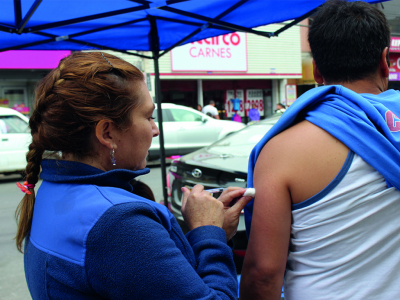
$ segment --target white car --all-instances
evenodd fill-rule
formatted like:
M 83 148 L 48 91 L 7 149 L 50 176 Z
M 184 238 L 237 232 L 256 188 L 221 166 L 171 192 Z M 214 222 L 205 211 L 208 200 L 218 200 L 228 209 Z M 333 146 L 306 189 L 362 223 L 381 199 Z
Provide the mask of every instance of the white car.
M 175 155 L 183 155 L 204 147 L 209 145 L 220 139 L 245 127 L 246 125 L 241 123 L 225 120 L 217 120 L 189 107 L 174 104 L 162 103 L 163 128 L 164 136 L 164 141 L 166 156 Z M 149 160 L 159 158 L 160 150 L 159 141 L 159 137 L 153 138 L 149 153 Z M 157 114 L 157 108 L 152 116 L 157 118 L 154 120 L 158 125 Z
M 0 174 L 6 174 L 18 173 L 26 169 L 26 154 L 28 151 L 29 144 L 31 143 L 31 136 L 28 124 L 29 120 L 22 114 L 12 109 L 0 107 Z

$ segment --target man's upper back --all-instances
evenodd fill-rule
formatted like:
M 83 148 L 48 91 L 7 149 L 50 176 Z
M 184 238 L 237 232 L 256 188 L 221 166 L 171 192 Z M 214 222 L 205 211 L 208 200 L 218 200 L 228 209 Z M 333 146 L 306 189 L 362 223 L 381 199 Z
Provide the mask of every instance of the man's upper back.
M 214 106 L 210 105 L 206 105 L 202 110 L 202 112 L 206 114 L 210 113 L 213 117 L 214 116 L 218 115 L 218 111 Z

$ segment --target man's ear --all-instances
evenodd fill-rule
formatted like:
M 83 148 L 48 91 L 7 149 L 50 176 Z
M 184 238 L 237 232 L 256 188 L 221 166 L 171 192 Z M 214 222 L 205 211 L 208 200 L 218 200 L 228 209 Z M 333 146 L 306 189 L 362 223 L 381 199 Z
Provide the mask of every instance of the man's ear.
M 313 73 L 315 81 L 319 84 L 324 84 L 324 79 L 319 71 L 318 67 L 317 67 L 314 59 L 312 60 L 313 68 Z
M 114 148 L 116 150 L 117 146 L 115 142 L 115 138 L 114 134 L 116 130 L 114 123 L 110 120 L 105 119 L 98 122 L 95 129 L 95 135 L 98 141 L 103 145 L 110 149 L 110 150 Z
M 389 77 L 390 67 L 389 52 L 389 48 L 387 47 L 386 46 L 382 52 L 381 56 L 380 67 L 379 65 L 381 75 L 385 78 Z

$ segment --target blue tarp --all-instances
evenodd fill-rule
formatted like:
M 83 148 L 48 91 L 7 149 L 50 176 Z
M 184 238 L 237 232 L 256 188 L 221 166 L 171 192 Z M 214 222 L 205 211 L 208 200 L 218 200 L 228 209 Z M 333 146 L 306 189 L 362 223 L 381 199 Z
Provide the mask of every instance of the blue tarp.
M 187 0 L 152 1 L 103 0 L 0 0 L 0 50 L 11 49 L 50 49 L 85 50 L 103 47 L 112 49 L 150 51 L 154 49 L 150 36 L 151 26 L 151 17 L 155 17 L 155 21 L 159 38 L 159 49 L 164 51 L 195 32 L 195 34 L 183 42 L 186 43 L 246 28 L 248 29 L 267 24 L 281 22 L 301 17 L 324 3 L 324 0 Z M 382 1 L 368 0 L 366 2 L 376 3 Z M 119 26 L 112 28 L 107 28 L 111 26 Z

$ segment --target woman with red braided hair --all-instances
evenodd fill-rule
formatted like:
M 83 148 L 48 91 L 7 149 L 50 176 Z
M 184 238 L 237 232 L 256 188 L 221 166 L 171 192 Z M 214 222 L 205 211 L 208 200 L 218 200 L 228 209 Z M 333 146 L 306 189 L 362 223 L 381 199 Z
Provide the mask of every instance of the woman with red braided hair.
M 100 52 L 86 53 L 77 52 L 67 57 L 39 83 L 36 94 L 36 106 L 30 121 L 32 139 L 27 156 L 26 181 L 21 189 L 26 193 L 17 210 L 18 228 L 16 239 L 17 247 L 24 255 L 26 278 L 32 299 L 237 299 L 237 280 L 231 250 L 227 243 L 235 233 L 240 212 L 251 197 L 243 197 L 245 189 L 229 188 L 216 200 L 199 185 L 190 190 L 183 188 L 183 214 L 191 231 L 185 236 L 174 218 L 166 207 L 132 193 L 131 181 L 136 177 L 148 173 L 146 158 L 152 139 L 160 133 L 152 118 L 154 106 L 141 73 L 136 67 L 114 56 Z M 35 196 L 34 187 L 40 177 L 43 181 Z M 231 201 L 240 198 L 232 207 Z

